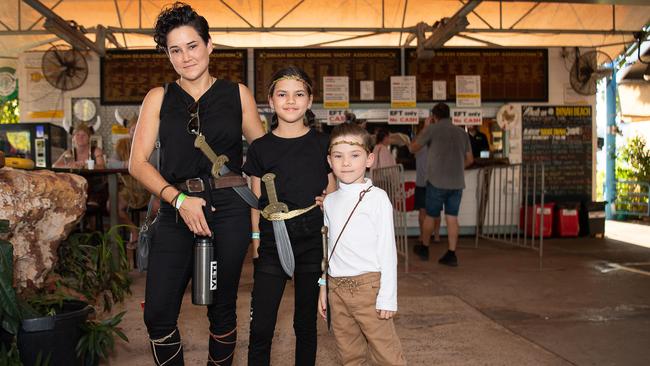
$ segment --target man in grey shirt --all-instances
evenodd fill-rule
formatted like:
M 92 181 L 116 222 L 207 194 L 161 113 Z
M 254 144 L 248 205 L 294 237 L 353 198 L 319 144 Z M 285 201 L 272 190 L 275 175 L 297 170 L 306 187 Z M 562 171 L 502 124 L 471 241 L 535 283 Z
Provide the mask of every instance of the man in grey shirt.
M 458 240 L 459 227 L 458 214 L 462 196 L 462 192 L 465 187 L 464 176 L 464 169 L 473 163 L 473 157 L 470 143 L 467 133 L 459 127 L 452 124 L 450 117 L 450 108 L 444 103 L 438 103 L 431 111 L 435 123 L 427 126 L 421 131 L 408 148 L 414 153 L 428 145 L 426 199 L 426 216 L 421 229 L 422 233 L 422 245 L 416 245 L 413 250 L 424 260 L 428 260 L 430 239 L 435 227 L 440 224 L 440 215 L 444 206 L 448 237 L 448 251 L 439 259 L 439 263 L 456 267 L 458 263 L 455 251 Z

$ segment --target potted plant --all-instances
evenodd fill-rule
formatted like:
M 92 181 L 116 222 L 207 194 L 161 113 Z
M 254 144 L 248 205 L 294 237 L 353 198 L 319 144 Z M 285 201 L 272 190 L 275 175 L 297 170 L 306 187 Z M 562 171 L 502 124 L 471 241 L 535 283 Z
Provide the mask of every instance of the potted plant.
M 119 227 L 113 227 L 107 233 L 73 234 L 60 246 L 59 261 L 48 280 L 49 286 L 37 291 L 25 291 L 17 295 L 13 286 L 13 248 L 9 242 L 0 242 L 0 319 L 5 336 L 3 343 L 0 347 L 0 362 L 5 358 L 10 366 L 18 353 L 24 365 L 95 365 L 113 350 L 115 336 L 128 342 L 127 338 L 120 330 L 118 326 L 122 319 L 124 312 L 106 320 L 88 319 L 88 315 L 97 309 L 100 314 L 111 310 L 113 304 L 123 301 L 130 292 L 130 281 L 123 242 L 118 233 Z

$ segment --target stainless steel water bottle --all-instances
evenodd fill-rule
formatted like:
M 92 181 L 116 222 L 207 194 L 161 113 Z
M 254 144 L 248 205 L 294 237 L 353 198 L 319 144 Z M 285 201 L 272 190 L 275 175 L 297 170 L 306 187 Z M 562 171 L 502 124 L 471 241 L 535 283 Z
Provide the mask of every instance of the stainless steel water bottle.
M 214 257 L 214 247 L 211 237 L 197 237 L 194 244 L 194 270 L 192 282 L 192 302 L 196 305 L 211 305 L 214 301 L 215 292 L 217 288 L 217 263 Z

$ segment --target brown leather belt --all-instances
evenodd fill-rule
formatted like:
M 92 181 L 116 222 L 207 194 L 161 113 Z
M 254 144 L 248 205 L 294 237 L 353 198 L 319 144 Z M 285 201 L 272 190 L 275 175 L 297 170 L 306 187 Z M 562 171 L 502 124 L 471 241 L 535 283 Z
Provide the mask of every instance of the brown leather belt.
M 208 181 L 209 187 L 210 190 L 233 187 L 247 186 L 247 182 L 245 178 L 234 173 L 229 173 L 226 175 L 218 178 L 210 177 Z M 190 193 L 199 193 L 206 190 L 206 186 L 204 182 L 201 178 L 191 178 L 183 182 L 173 185 L 177 188 L 182 191 Z

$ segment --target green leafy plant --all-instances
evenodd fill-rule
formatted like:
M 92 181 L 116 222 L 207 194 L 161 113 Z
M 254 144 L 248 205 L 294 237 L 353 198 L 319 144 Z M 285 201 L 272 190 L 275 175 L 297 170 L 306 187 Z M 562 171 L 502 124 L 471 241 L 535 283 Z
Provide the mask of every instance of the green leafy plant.
M 120 225 L 112 228 L 105 233 L 96 232 L 92 233 L 80 233 L 72 234 L 60 247 L 59 262 L 55 271 L 61 276 L 60 283 L 64 286 L 80 292 L 90 303 L 100 305 L 103 311 L 110 311 L 114 303 L 122 302 L 127 295 L 131 293 L 130 288 L 131 280 L 128 274 L 129 267 L 124 248 L 124 242 L 119 233 Z
M 19 106 L 18 99 L 14 99 L 0 104 L 0 124 L 12 124 L 20 122 L 20 110 Z
M 21 312 L 18 303 L 15 291 L 13 287 L 13 246 L 7 240 L 0 240 L 0 320 L 2 329 L 11 334 L 17 334 L 18 329 L 21 317 Z M 9 222 L 6 220 L 0 220 L 0 233 L 7 233 Z
M 84 332 L 76 347 L 77 356 L 83 359 L 85 365 L 94 365 L 96 361 L 107 358 L 109 354 L 113 351 L 115 342 L 115 335 L 128 343 L 128 339 L 118 326 L 126 312 L 124 311 L 111 318 L 100 321 L 95 321 L 91 320 L 82 325 Z
M 9 349 L 6 348 L 4 344 L 0 344 L 0 365 L 13 366 L 23 366 L 20 360 L 18 351 L 15 343 L 12 343 Z
M 627 140 L 617 157 L 616 168 L 616 179 L 619 181 L 632 181 L 650 183 L 650 147 L 644 137 L 640 136 L 636 136 Z M 640 212 L 644 208 L 644 204 L 648 204 L 648 193 L 647 189 L 637 185 L 619 184 L 617 187 L 617 197 L 623 201 L 630 202 L 626 204 L 622 202 L 616 204 L 617 211 Z

